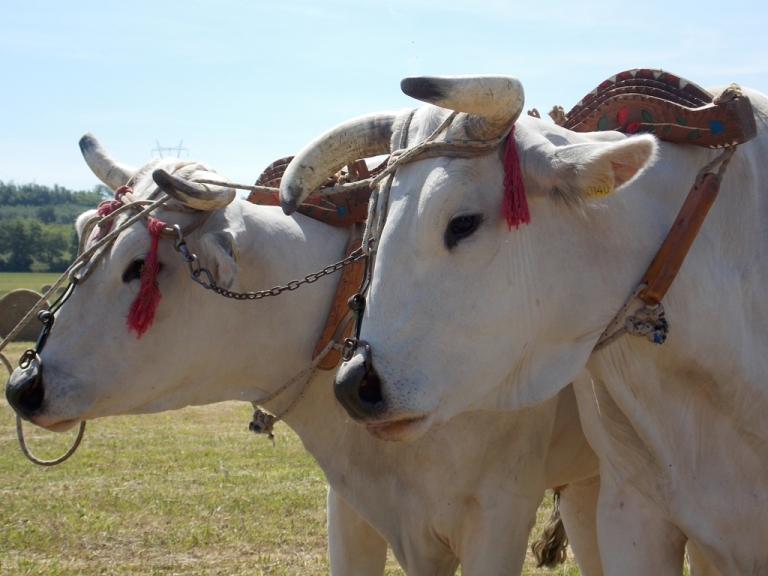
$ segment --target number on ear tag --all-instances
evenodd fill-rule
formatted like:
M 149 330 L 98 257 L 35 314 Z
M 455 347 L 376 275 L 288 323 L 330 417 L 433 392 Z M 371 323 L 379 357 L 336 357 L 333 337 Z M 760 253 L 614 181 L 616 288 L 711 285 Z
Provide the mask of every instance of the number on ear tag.
M 614 192 L 613 180 L 609 175 L 605 174 L 600 177 L 595 183 L 587 188 L 585 195 L 586 198 L 602 197 L 610 195 Z

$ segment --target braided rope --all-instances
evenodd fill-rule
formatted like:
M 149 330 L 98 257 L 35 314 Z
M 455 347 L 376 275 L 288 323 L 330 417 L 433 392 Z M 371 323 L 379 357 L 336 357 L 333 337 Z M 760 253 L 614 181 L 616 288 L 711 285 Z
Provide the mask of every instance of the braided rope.
M 269 440 L 275 445 L 273 429 L 274 425 L 285 418 L 295 407 L 303 397 L 309 384 L 315 376 L 317 367 L 325 357 L 337 344 L 333 337 L 308 366 L 265 398 L 252 402 L 254 409 L 252 420 L 248 429 L 256 434 L 266 434 Z M 285 409 L 278 414 L 271 414 L 264 411 L 260 407 L 274 400 L 290 387 L 308 376 L 299 392 Z

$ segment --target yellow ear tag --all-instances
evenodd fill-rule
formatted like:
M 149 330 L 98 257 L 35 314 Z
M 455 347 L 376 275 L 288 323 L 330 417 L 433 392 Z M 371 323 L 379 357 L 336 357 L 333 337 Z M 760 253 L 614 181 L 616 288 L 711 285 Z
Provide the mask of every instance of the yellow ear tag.
M 610 175 L 604 174 L 599 177 L 595 183 L 587 188 L 585 195 L 586 198 L 602 197 L 610 195 L 614 192 L 613 181 Z

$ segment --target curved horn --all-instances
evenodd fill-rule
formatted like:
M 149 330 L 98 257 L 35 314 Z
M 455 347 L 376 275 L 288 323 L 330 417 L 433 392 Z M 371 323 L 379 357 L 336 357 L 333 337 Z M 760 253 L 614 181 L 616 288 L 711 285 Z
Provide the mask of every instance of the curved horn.
M 466 113 L 463 123 L 468 136 L 475 139 L 490 139 L 498 136 L 511 127 L 523 110 L 524 102 L 524 91 L 521 82 L 514 77 L 495 75 L 484 76 L 451 76 L 435 77 L 431 76 L 406 78 L 401 81 L 401 89 L 407 95 L 422 101 L 455 111 Z
M 87 131 L 80 139 L 79 144 L 81 151 L 86 162 L 95 175 L 106 185 L 114 190 L 126 184 L 136 171 L 136 169 L 127 165 L 120 163 L 108 154 L 94 136 Z
M 170 174 L 160 167 L 152 172 L 152 177 L 157 185 L 170 196 L 184 205 L 202 211 L 212 211 L 226 206 L 232 202 L 236 196 L 236 189 L 192 182 Z
M 379 112 L 358 117 L 340 124 L 324 133 L 308 144 L 296 155 L 287 168 L 282 178 L 280 189 L 280 202 L 284 212 L 289 215 L 295 212 L 301 202 L 330 176 L 334 174 L 345 165 L 358 159 L 389 153 L 393 124 L 399 113 L 394 112 Z

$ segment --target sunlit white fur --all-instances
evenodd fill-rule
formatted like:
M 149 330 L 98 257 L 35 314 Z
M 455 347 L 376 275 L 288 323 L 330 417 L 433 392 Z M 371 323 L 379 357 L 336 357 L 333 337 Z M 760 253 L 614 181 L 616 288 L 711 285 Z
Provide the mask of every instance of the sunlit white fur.
M 719 196 L 664 302 L 672 332 L 663 347 L 629 335 L 592 355 L 597 338 L 632 292 L 660 246 L 698 172 L 720 151 L 659 142 L 648 136 L 629 137 L 619 134 L 576 134 L 538 119 L 523 117 L 517 123 L 516 134 L 532 223 L 510 231 L 501 216 L 503 167 L 499 153 L 475 159 L 427 159 L 399 169 L 391 193 L 389 216 L 380 245 L 361 337 L 370 345 L 390 419 L 423 416 L 438 425 L 473 407 L 515 410 L 545 402 L 575 378 L 580 411 L 588 438 L 600 457 L 602 482 L 598 523 L 603 562 L 608 575 L 679 574 L 686 538 L 724 574 L 766 574 L 768 569 L 765 529 L 768 524 L 768 356 L 768 162 L 767 99 L 747 90 L 756 111 L 758 138 L 739 147 L 729 167 Z M 482 226 L 450 251 L 444 241 L 445 228 L 456 215 L 482 214 Z M 448 112 L 430 107 L 417 112 L 409 134 L 409 145 L 424 139 Z M 590 190 L 609 182 L 616 191 L 608 197 L 590 198 Z

